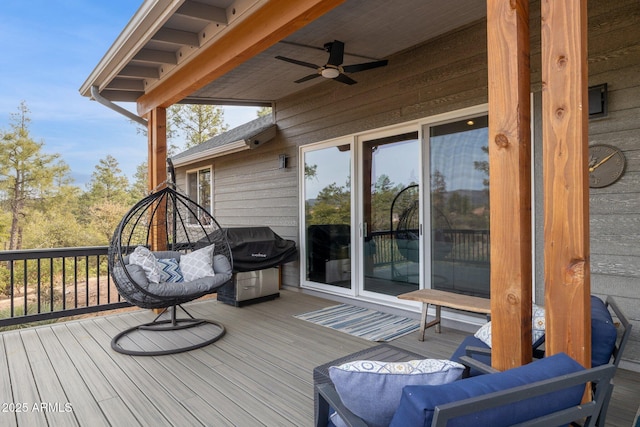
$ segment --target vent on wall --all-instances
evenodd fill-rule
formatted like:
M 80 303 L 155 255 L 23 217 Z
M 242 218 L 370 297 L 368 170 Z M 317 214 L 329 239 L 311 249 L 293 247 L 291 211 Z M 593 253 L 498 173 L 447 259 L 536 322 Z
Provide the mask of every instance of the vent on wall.
M 596 118 L 603 117 L 607 116 L 608 112 L 607 91 L 607 84 L 605 83 L 600 85 L 589 87 L 588 91 L 589 111 L 589 118 Z

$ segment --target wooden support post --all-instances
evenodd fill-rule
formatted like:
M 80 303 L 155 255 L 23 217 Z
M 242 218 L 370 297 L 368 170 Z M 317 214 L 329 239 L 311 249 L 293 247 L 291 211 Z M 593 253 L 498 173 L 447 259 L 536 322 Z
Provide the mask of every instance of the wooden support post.
M 167 180 L 166 159 L 167 161 L 166 109 L 160 107 L 152 110 L 148 115 L 148 160 L 149 190 L 159 189 L 157 187 Z M 153 250 L 166 250 L 166 239 L 159 239 L 158 236 L 165 236 L 166 221 L 163 220 L 167 212 L 158 211 L 156 224 L 153 225 L 150 235 L 151 240 L 150 245 Z
M 487 0 L 488 83 L 489 115 L 489 142 L 491 259 L 492 364 L 496 369 L 503 370 L 529 363 L 532 359 L 531 332 L 532 271 L 531 264 L 531 159 L 529 33 L 529 0 Z
M 587 79 L 587 2 L 582 0 L 552 1 L 543 0 L 541 37 L 542 43 L 542 68 L 544 195 L 544 245 L 546 329 L 546 351 L 550 354 L 565 352 L 585 366 L 590 367 L 591 351 L 590 305 L 589 219 L 588 180 L 588 116 Z
M 159 185 L 167 179 L 166 161 L 167 157 L 166 112 L 165 108 L 159 107 L 152 110 L 148 116 L 148 163 L 149 185 L 149 190 L 153 190 Z

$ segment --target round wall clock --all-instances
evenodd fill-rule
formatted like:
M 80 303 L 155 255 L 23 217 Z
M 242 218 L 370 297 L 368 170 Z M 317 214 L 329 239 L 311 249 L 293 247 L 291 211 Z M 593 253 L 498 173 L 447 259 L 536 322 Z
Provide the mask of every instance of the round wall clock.
M 621 150 L 614 146 L 603 144 L 594 144 L 589 147 L 589 184 L 591 188 L 600 188 L 608 186 L 617 181 L 624 173 L 626 161 L 624 155 Z

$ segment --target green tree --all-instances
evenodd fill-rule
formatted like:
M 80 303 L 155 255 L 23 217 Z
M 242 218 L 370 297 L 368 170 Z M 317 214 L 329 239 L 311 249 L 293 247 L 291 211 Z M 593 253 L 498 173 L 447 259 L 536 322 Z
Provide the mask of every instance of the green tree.
M 307 203 L 307 225 L 318 224 L 350 224 L 350 191 L 348 186 L 340 186 L 335 183 L 333 183 L 320 190 L 313 206 Z
M 256 113 L 258 117 L 262 117 L 267 116 L 272 114 L 272 107 L 268 107 L 264 106 L 259 109 L 258 109 Z
M 131 186 L 130 192 L 133 199 L 135 200 L 139 200 L 146 196 L 149 192 L 148 185 L 148 167 L 146 161 L 137 166 L 136 171 L 134 175 L 134 180 Z
M 29 110 L 24 100 L 18 108 L 18 113 L 11 115 L 11 130 L 1 133 L 2 144 L 0 144 L 0 190 L 5 195 L 11 216 L 9 235 L 9 250 L 21 249 L 22 245 L 22 233 L 28 208 L 36 202 L 47 198 L 55 188 L 57 182 L 62 182 L 68 174 L 69 168 L 60 158 L 59 154 L 45 154 L 42 150 L 44 143 L 38 143 L 31 138 L 29 132 Z
M 220 107 L 211 105 L 191 104 L 175 104 L 168 108 L 168 117 L 167 121 L 173 126 L 174 130 L 179 131 L 185 138 L 185 148 L 187 149 L 200 144 L 219 134 L 225 132 L 229 127 L 224 122 L 224 110 Z
M 125 214 L 128 211 L 129 207 L 120 203 L 104 199 L 92 205 L 89 210 L 90 218 L 89 226 L 94 235 L 96 245 L 105 245 L 109 244 L 115 230 Z
M 125 206 L 131 204 L 132 198 L 129 192 L 129 183 L 127 178 L 122 172 L 116 159 L 112 155 L 107 155 L 104 159 L 100 159 L 98 164 L 96 165 L 90 181 L 87 185 L 88 189 L 86 195 L 90 205 L 100 202 L 108 201 L 114 203 L 119 203 Z
M 117 160 L 110 155 L 100 160 L 93 173 L 84 197 L 84 208 L 87 215 L 84 220 L 84 224 L 87 228 L 87 239 L 95 245 L 108 245 L 113 232 L 124 215 L 134 202 L 135 195 L 130 191 L 128 179 L 120 170 Z

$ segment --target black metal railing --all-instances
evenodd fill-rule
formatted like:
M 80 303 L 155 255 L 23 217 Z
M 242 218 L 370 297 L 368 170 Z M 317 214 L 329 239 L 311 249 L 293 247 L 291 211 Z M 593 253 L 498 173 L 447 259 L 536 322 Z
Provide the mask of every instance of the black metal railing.
M 441 248 L 433 247 L 433 255 L 449 261 L 463 262 L 471 264 L 476 263 L 484 264 L 490 262 L 490 237 L 489 230 L 444 229 L 438 231 L 436 242 Z M 371 233 L 371 239 L 375 248 L 373 252 L 373 265 L 378 266 L 394 263 L 406 259 L 398 248 L 397 236 L 394 236 L 393 231 L 386 231 L 379 231 Z M 418 230 L 413 230 L 412 235 L 418 237 Z M 410 235 L 405 232 L 402 236 Z
M 111 279 L 107 259 L 108 246 L 102 247 L 90 247 L 4 251 L 0 251 L 0 327 L 36 322 L 126 307 L 131 305 L 121 299 Z

